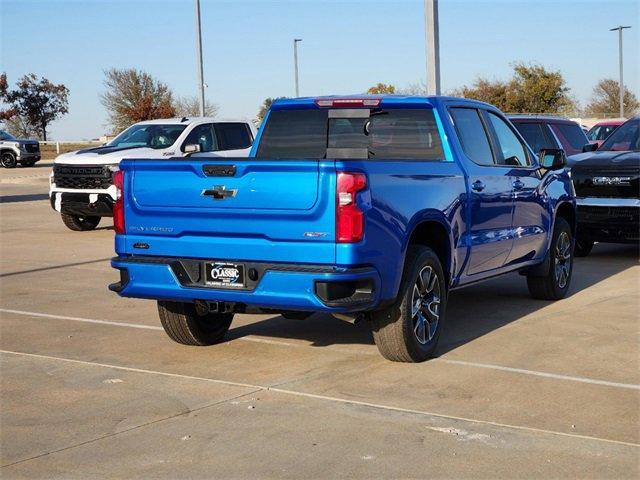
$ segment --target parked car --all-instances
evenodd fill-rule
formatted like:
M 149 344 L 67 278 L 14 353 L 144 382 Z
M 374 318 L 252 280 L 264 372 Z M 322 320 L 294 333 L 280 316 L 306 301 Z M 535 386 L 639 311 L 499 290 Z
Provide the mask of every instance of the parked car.
M 639 243 L 640 235 L 640 116 L 629 120 L 615 130 L 596 151 L 579 154 L 569 158 L 571 173 L 577 197 L 578 227 L 576 245 L 576 256 L 585 256 L 589 254 L 595 242 L 626 243 Z
M 596 123 L 587 133 L 587 137 L 591 143 L 595 144 L 599 147 L 604 141 L 614 130 L 626 121 L 621 119 L 617 119 L 615 120 L 608 120 Z
M 532 297 L 554 301 L 566 295 L 572 275 L 575 201 L 562 150 L 542 151 L 542 165 L 504 115 L 492 105 L 470 100 L 444 97 L 363 96 L 354 98 L 330 97 L 276 100 L 270 108 L 249 158 L 199 158 L 123 160 L 114 176 L 118 194 L 115 209 L 116 253 L 111 265 L 120 271 L 120 280 L 109 288 L 123 296 L 158 300 L 160 321 L 169 337 L 182 344 L 207 345 L 222 341 L 235 313 L 276 313 L 298 318 L 320 311 L 344 318 L 368 320 L 381 355 L 394 361 L 420 362 L 434 353 L 446 314 L 449 291 L 514 270 L 525 274 Z
M 12 135 L 5 131 L 0 131 L 0 164 L 5 168 L 14 168 L 19 164 L 26 167 L 31 167 L 41 159 L 39 144 L 38 140 L 22 139 L 18 139 Z
M 210 118 L 181 118 L 146 121 L 134 124 L 104 146 L 85 149 L 60 155 L 55 159 L 50 181 L 50 202 L 53 209 L 60 213 L 63 223 L 70 229 L 76 231 L 94 230 L 102 218 L 112 216 L 114 203 L 117 199 L 116 187 L 112 183 L 112 175 L 123 158 L 140 157 L 162 159 L 189 155 L 226 156 L 242 157 L 248 155 L 255 135 L 255 128 L 249 120 L 217 120 Z
M 538 152 L 542 149 L 563 149 L 567 155 L 571 155 L 582 152 L 585 145 L 590 143 L 584 132 L 578 123 L 564 118 L 541 116 L 532 116 L 518 115 L 509 117 L 511 121 L 534 151 Z

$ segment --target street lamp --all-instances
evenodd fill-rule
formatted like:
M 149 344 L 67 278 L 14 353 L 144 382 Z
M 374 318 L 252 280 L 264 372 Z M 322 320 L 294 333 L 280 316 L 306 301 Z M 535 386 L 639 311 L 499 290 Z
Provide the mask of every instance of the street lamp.
M 298 57 L 297 44 L 303 40 L 301 39 L 297 39 L 297 38 L 293 40 L 294 54 L 294 65 L 295 87 L 295 96 L 299 98 L 299 89 L 298 66 Z
M 623 25 L 610 29 L 610 31 L 619 31 L 619 115 L 622 119 L 624 116 L 624 94 L 623 71 L 623 30 L 631 28 L 631 26 L 621 26 Z
M 438 0 L 424 0 L 425 18 L 426 66 L 427 75 L 426 82 L 427 95 L 440 95 L 440 69 L 439 46 L 439 31 L 438 8 Z
M 200 116 L 204 118 L 205 112 L 205 107 L 204 90 L 205 86 L 203 76 L 203 66 L 202 47 L 201 32 L 200 9 L 200 0 L 195 0 L 196 44 L 196 50 L 198 70 L 198 86 L 199 90 L 198 92 Z

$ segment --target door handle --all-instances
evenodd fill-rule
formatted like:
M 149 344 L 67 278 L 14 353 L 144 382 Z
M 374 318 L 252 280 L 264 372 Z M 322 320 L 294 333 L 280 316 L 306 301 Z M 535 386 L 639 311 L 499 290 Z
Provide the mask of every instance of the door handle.
M 485 187 L 485 185 L 482 181 L 478 180 L 471 185 L 472 190 L 479 192 L 483 191 Z
M 519 179 L 513 182 L 513 188 L 516 190 L 521 190 L 525 187 L 524 183 L 520 180 Z

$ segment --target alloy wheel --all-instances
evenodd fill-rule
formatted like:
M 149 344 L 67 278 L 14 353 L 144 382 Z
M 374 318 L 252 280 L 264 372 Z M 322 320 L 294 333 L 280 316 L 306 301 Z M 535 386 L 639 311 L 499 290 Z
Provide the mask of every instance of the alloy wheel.
M 412 311 L 413 332 L 419 343 L 424 345 L 430 341 L 434 336 L 437 330 L 440 312 L 441 290 L 440 283 L 437 275 L 431 266 L 425 266 L 420 270 L 413 288 L 411 305 Z
M 560 288 L 565 288 L 567 284 L 569 277 L 571 265 L 571 242 L 567 232 L 563 231 L 558 238 L 556 245 L 555 258 L 555 278 L 557 283 Z

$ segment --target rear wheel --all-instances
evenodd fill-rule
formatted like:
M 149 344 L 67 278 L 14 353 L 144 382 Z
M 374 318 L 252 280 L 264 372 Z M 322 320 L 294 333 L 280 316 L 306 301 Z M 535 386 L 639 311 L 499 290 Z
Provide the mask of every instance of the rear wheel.
M 4 168 L 15 168 L 17 165 L 17 158 L 16 156 L 13 152 L 7 151 L 2 153 L 0 156 L 0 162 Z
M 428 247 L 411 245 L 408 251 L 402 280 L 397 300 L 391 307 L 371 314 L 371 324 L 374 340 L 381 354 L 389 360 L 404 362 L 421 362 L 432 356 L 436 349 L 444 318 L 446 302 L 446 285 L 442 267 L 436 253 Z
M 584 257 L 588 256 L 592 249 L 594 245 L 594 241 L 581 239 L 576 239 L 574 253 L 574 257 Z
M 551 300 L 558 300 L 565 297 L 568 291 L 572 274 L 573 259 L 572 244 L 572 236 L 570 227 L 566 220 L 560 217 L 557 217 L 550 249 L 548 253 L 550 263 L 548 271 L 545 276 L 527 276 L 527 283 L 531 296 L 538 299 Z
M 234 315 L 230 313 L 220 313 L 200 312 L 193 303 L 187 303 L 159 301 L 158 306 L 159 316 L 164 330 L 171 339 L 180 344 L 200 346 L 211 345 L 221 342 L 229 329 Z
M 96 216 L 89 216 L 85 217 L 73 215 L 62 213 L 61 216 L 63 223 L 70 229 L 74 231 L 89 231 L 95 229 L 99 223 L 102 217 Z
M 33 167 L 35 165 L 36 161 L 32 160 L 28 160 L 30 161 L 24 161 L 20 164 L 24 167 Z

